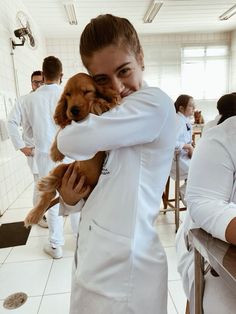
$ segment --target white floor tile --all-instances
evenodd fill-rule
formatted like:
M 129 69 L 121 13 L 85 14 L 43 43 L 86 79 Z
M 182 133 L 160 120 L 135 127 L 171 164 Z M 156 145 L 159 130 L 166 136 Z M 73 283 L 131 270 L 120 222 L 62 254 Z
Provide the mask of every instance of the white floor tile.
M 183 290 L 181 279 L 176 281 L 169 281 L 168 284 L 169 291 L 175 305 L 179 314 L 185 313 L 186 304 L 187 300 Z
M 3 263 L 6 259 L 10 252 L 11 252 L 12 248 L 4 248 L 0 249 L 0 263 Z
M 42 236 L 38 237 L 34 236 L 36 237 L 29 237 L 27 241 L 26 245 L 13 247 L 11 252 L 8 255 L 6 261 L 7 263 L 14 262 L 31 261 L 35 260 L 50 259 L 51 261 L 51 257 L 45 253 L 44 253 L 43 249 L 44 245 L 48 243 L 48 236 Z M 65 235 L 65 244 L 63 247 L 63 257 L 73 257 L 74 255 L 76 243 L 76 238 L 72 235 Z
M 19 198 L 12 204 L 11 205 L 9 208 L 9 209 L 20 208 L 31 208 L 32 206 L 32 196 L 31 198 L 27 197 L 25 198 Z
M 64 234 L 71 234 L 73 233 L 72 230 L 70 218 L 68 215 L 65 219 L 64 228 Z
M 0 301 L 0 313 L 3 314 L 37 314 L 39 309 L 40 304 L 42 297 L 40 296 L 38 297 L 28 297 L 26 302 L 20 307 L 16 309 L 12 310 L 6 309 L 3 307 L 3 301 Z
M 159 215 L 158 215 L 156 223 L 157 225 L 162 224 L 174 224 L 175 222 L 174 212 L 170 211 L 165 213 L 161 212 L 160 213 Z
M 168 280 L 179 280 L 180 278 L 180 276 L 178 272 L 177 271 L 177 259 L 176 254 L 175 247 L 166 247 L 165 250 L 167 255 L 168 265 Z
M 48 236 L 49 232 L 48 228 L 43 228 L 37 225 L 33 225 L 30 232 L 29 237 L 29 238 L 33 237 L 42 236 Z
M 27 198 L 32 199 L 33 194 L 34 190 L 34 188 L 33 184 L 31 185 L 26 189 L 25 189 L 20 196 L 22 198 Z
M 73 257 L 74 255 L 75 250 L 76 246 L 76 239 L 74 235 L 72 234 L 68 234 L 70 235 L 65 235 L 65 245 L 63 247 L 63 257 Z
M 4 215 L 0 217 L 0 223 L 8 223 L 20 221 L 23 221 L 25 218 L 30 209 L 28 208 L 20 208 L 16 209 L 9 209 L 5 211 Z
M 43 252 L 43 248 L 44 246 L 48 241 L 47 242 L 48 237 L 30 237 L 32 238 L 28 238 L 26 245 L 13 247 L 12 250 L 8 256 L 6 260 L 7 263 L 14 262 L 31 261 L 36 260 L 47 259 L 51 259 L 48 255 Z
M 44 293 L 47 294 L 53 294 L 70 292 L 71 288 L 71 279 L 72 265 L 73 259 L 74 258 L 70 257 L 69 258 L 65 258 L 58 260 L 54 260 L 45 291 Z
M 39 314 L 54 314 L 52 313 L 59 314 L 68 314 L 69 312 L 70 293 L 64 293 L 66 294 L 48 295 L 43 297 L 40 309 L 38 313 Z
M 48 277 L 52 264 L 52 260 L 42 260 L 38 261 L 29 262 L 13 263 L 4 263 L 0 269 L 0 299 L 4 299 L 8 296 L 13 293 L 19 292 L 23 292 L 30 296 L 38 296 L 42 295 L 46 285 Z
M 173 247 L 173 246 L 175 242 L 175 224 L 158 224 L 157 227 L 157 231 L 163 246 L 166 247 Z

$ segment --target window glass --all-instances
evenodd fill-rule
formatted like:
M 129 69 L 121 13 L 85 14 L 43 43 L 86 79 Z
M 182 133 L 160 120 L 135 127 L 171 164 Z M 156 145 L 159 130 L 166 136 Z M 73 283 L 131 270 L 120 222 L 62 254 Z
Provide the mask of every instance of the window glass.
M 228 46 L 207 46 L 205 47 L 186 47 L 182 48 L 181 80 L 181 90 L 185 93 L 192 95 L 196 99 L 217 99 L 223 94 L 227 93 L 228 83 Z

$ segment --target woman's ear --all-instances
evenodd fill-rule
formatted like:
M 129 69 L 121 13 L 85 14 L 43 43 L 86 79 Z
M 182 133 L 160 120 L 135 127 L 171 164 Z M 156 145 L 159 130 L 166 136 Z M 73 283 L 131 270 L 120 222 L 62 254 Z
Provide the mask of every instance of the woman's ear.
M 181 105 L 180 104 L 179 109 L 178 111 L 184 114 L 185 113 L 185 109 L 187 109 L 183 106 Z
M 142 48 L 141 46 L 140 51 L 138 57 L 138 61 L 141 66 L 142 71 L 144 71 L 145 67 L 144 62 L 144 53 Z
M 61 85 L 62 81 L 63 73 L 61 73 L 60 76 L 60 81 L 59 79 Z

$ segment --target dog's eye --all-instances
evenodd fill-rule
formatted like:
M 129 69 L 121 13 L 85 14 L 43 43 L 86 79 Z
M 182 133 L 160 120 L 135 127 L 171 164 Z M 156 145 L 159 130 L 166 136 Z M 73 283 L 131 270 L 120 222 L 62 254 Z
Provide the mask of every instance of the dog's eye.
M 68 96 L 71 96 L 71 93 L 68 92 L 64 95 Z
M 85 90 L 84 93 L 84 95 L 88 95 L 90 93 L 94 93 L 94 91 L 90 90 Z

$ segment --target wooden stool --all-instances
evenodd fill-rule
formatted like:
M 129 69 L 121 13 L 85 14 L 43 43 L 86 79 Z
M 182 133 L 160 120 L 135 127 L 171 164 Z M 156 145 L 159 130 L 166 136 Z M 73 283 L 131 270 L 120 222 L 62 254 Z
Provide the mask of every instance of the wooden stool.
M 175 219 L 176 233 L 179 227 L 179 212 L 187 209 L 185 208 L 187 207 L 180 207 L 180 199 L 181 201 L 180 194 L 180 183 L 179 164 L 179 151 L 176 150 L 174 154 L 174 159 L 176 163 L 176 177 L 174 181 L 175 183 L 175 194 L 173 199 L 169 198 L 170 182 L 170 175 L 168 178 L 162 197 L 164 207 L 163 212 L 166 213 L 166 211 L 174 211 L 175 213 Z

